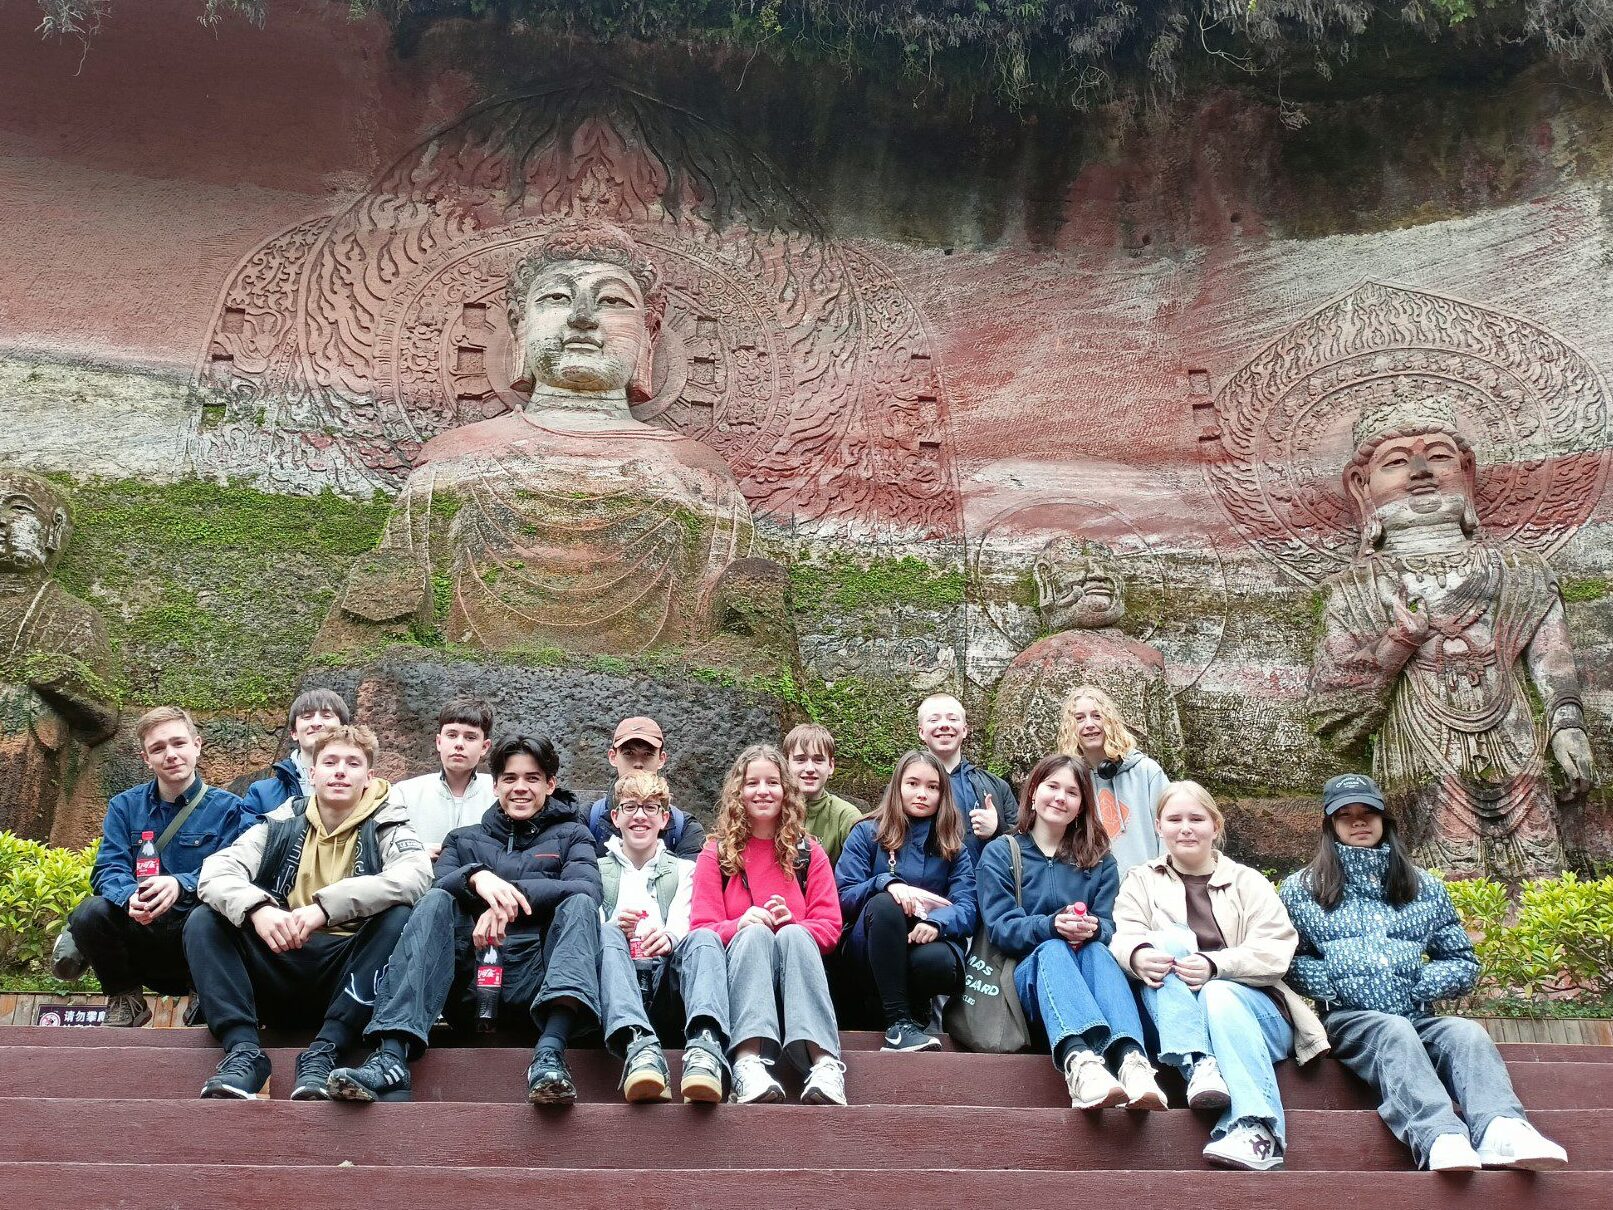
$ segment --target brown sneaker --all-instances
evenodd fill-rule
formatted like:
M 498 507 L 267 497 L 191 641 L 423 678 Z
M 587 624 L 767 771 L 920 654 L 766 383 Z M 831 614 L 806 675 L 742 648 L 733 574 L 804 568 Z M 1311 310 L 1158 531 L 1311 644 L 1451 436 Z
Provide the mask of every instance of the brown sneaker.
M 152 1019 L 152 1010 L 143 995 L 139 991 L 109 995 L 104 1022 L 105 1026 L 129 1028 L 144 1026 Z

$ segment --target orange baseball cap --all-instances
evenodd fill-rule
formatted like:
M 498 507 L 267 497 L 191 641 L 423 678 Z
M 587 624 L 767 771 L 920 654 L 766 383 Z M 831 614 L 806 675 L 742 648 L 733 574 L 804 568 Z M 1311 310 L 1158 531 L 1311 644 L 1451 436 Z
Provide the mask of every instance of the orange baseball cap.
M 647 716 L 634 716 L 622 720 L 617 726 L 614 733 L 611 747 L 618 748 L 626 742 L 637 740 L 647 743 L 658 749 L 664 748 L 664 737 L 662 729 L 654 719 Z

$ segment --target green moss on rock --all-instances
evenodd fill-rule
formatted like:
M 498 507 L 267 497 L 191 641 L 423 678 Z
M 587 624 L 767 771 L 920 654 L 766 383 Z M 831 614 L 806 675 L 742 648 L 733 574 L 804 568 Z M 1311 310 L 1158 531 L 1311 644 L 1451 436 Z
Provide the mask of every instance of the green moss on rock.
M 861 559 L 837 552 L 820 561 L 793 563 L 790 573 L 792 600 L 796 611 L 816 613 L 826 609 L 861 611 L 887 606 L 909 606 L 933 609 L 960 608 L 964 602 L 965 576 L 960 569 L 941 569 L 913 556 L 894 559 Z
M 356 503 L 328 493 L 312 497 L 278 496 L 243 487 L 191 480 L 165 485 L 130 479 L 64 483 L 71 497 L 75 531 L 55 576 L 66 589 L 98 605 L 107 619 L 110 640 L 123 660 L 126 694 L 135 701 L 174 703 L 206 711 L 279 705 L 288 701 L 305 663 L 312 638 L 353 561 L 373 549 L 388 511 L 385 499 Z

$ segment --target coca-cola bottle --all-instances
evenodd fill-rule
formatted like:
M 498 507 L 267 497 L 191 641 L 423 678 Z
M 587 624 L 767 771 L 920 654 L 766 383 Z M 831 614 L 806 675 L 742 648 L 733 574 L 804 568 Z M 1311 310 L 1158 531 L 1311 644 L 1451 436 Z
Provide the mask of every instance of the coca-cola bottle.
M 643 921 L 647 919 L 648 913 L 646 909 L 640 909 L 638 913 L 639 925 L 635 927 L 635 932 L 629 939 L 630 958 L 636 961 L 645 957 L 643 950 L 643 943 L 639 935 L 638 928 L 642 926 Z
M 476 975 L 475 987 L 476 1005 L 476 1022 L 479 1032 L 490 1032 L 496 1027 L 503 977 L 502 957 L 497 946 L 490 944 L 480 953 Z
M 137 885 L 142 887 L 160 875 L 160 860 L 154 842 L 154 831 L 142 831 L 140 844 L 135 852 L 135 874 Z

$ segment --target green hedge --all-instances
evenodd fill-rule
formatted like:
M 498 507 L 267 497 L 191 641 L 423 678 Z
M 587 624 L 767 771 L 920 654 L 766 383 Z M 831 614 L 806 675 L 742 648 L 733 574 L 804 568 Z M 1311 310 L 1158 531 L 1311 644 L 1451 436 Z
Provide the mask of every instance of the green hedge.
M 1479 1012 L 1499 1003 L 1512 1015 L 1531 1009 L 1548 1014 L 1561 1014 L 1565 1002 L 1603 1016 L 1613 1010 L 1613 876 L 1587 881 L 1567 872 L 1563 876 L 1526 882 L 1515 902 L 1503 884 L 1486 879 L 1451 882 L 1446 885 L 1474 943 L 1482 968 L 1480 983 L 1462 1005 L 1462 1011 Z
M 90 893 L 90 873 L 98 843 L 82 851 L 54 848 L 0 830 L 0 990 L 99 990 L 92 976 L 66 986 L 50 976 L 51 949 L 67 914 Z

